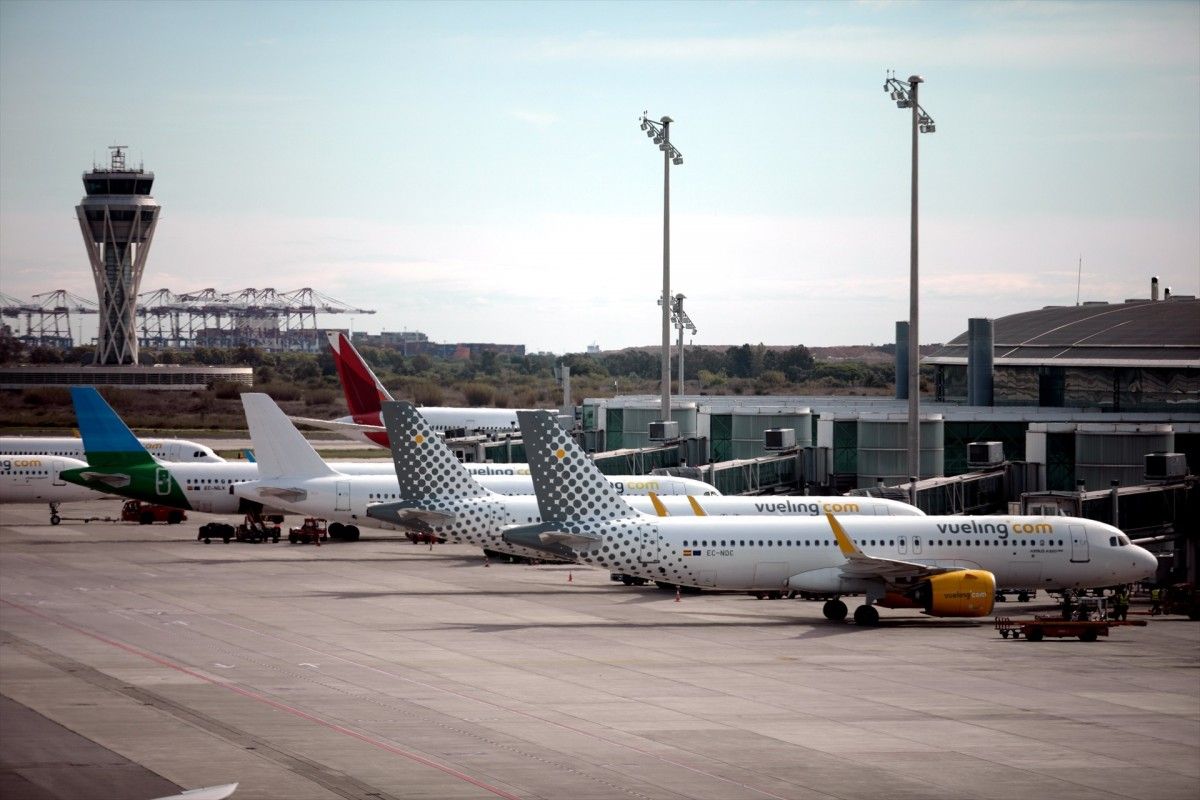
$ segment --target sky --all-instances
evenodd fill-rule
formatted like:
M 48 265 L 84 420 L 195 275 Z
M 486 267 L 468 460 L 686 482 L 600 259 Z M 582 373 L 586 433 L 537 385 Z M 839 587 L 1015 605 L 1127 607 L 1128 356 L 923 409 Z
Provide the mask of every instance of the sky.
M 672 117 L 671 139 L 685 159 L 670 171 L 671 292 L 685 294 L 697 344 L 842 345 L 892 342 L 896 320 L 908 318 L 912 120 L 882 91 L 886 73 L 923 76 L 919 101 L 936 122 L 936 132 L 919 136 L 921 342 L 944 342 L 965 331 L 970 317 L 997 317 L 1051 305 L 1148 297 L 1151 275 L 1177 294 L 1200 295 L 1200 2 L 618 2 L 614 3 L 0 2 L 0 291 L 21 299 L 57 288 L 96 297 L 74 209 L 82 196 L 81 175 L 118 143 L 155 175 L 154 197 L 163 207 L 140 291 L 310 287 L 373 314 L 321 316 L 322 325 L 365 331 L 420 330 L 436 341 L 494 341 L 559 353 L 657 344 L 661 337 L 663 158 L 638 127 L 641 114 Z

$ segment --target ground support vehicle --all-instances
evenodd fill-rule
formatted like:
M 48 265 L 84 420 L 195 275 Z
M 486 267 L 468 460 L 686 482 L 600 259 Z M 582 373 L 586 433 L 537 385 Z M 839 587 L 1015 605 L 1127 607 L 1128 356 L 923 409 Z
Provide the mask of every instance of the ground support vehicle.
M 1173 614 L 1184 615 L 1194 621 L 1200 621 L 1200 590 L 1192 583 L 1180 583 L 1161 589 L 1163 595 L 1156 609 L 1152 609 L 1151 614 Z
M 237 541 L 256 543 L 264 542 L 268 540 L 278 543 L 281 537 L 281 527 L 272 519 L 268 519 L 256 514 L 247 514 L 243 522 L 235 528 L 235 537 Z
M 197 537 L 198 541 L 202 541 L 206 544 L 210 543 L 212 539 L 222 539 L 227 545 L 235 535 L 235 526 L 221 522 L 211 522 L 201 526 Z
M 127 522 L 137 522 L 142 525 L 151 524 L 155 522 L 164 522 L 168 524 L 179 524 L 187 518 L 183 510 L 166 506 L 149 503 L 134 499 L 126 501 L 122 507 L 121 520 Z
M 1013 619 L 1006 617 L 996 617 L 995 627 L 1003 638 L 1019 639 L 1023 635 L 1028 641 L 1035 642 L 1041 641 L 1045 638 L 1067 638 L 1076 637 L 1085 642 L 1096 641 L 1099 636 L 1110 636 L 1110 628 L 1125 626 L 1143 626 L 1147 624 L 1145 620 L 1125 621 L 1117 621 L 1105 619 L 1071 619 L 1065 620 L 1060 617 L 1042 616 L 1035 615 L 1033 619 Z
M 277 543 L 282 535 L 279 525 L 282 521 L 282 516 L 276 515 L 265 517 L 259 514 L 251 513 L 246 515 L 242 523 L 236 526 L 223 522 L 210 522 L 200 527 L 197 540 L 209 544 L 212 539 L 220 539 L 226 544 L 233 540 L 258 543 L 270 540 Z
M 610 580 L 616 582 L 620 582 L 627 586 L 641 586 L 646 584 L 646 579 L 619 573 L 610 573 Z
M 995 602 L 1007 602 L 1008 599 L 1007 594 L 1011 594 L 1015 593 L 1017 596 L 1017 601 L 1021 603 L 1029 603 L 1036 593 L 1036 589 L 1010 589 L 1008 590 L 997 590 L 995 597 Z
M 322 540 L 329 538 L 327 519 L 309 517 L 304 520 L 301 526 L 290 528 L 288 536 L 288 541 L 293 544 L 306 544 L 311 543 L 319 546 Z

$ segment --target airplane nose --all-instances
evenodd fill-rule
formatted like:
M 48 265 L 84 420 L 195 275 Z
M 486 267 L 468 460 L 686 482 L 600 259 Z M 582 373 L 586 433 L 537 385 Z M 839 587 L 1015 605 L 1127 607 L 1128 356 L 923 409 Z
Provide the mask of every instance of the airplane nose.
M 1138 553 L 1137 565 L 1144 573 L 1143 578 L 1152 578 L 1156 575 L 1158 567 L 1158 559 L 1154 554 L 1143 548 L 1139 548 L 1141 553 Z

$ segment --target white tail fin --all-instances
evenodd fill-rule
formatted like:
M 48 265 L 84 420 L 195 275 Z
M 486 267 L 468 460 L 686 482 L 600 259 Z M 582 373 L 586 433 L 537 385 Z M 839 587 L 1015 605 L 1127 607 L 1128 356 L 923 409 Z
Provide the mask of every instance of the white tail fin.
M 544 522 L 560 524 L 596 520 L 611 520 L 636 517 L 640 514 L 627 504 L 613 485 L 559 424 L 550 411 L 517 411 L 530 470 L 533 477 L 541 517 Z
M 282 411 L 267 394 L 247 393 L 241 396 L 259 470 L 260 479 L 274 479 L 282 477 L 307 478 L 339 474 L 329 467 Z
M 489 492 L 478 484 L 441 438 L 433 430 L 412 404 L 405 401 L 390 401 L 382 404 L 382 417 L 389 439 L 395 465 L 400 495 L 405 501 L 416 502 L 488 496 Z

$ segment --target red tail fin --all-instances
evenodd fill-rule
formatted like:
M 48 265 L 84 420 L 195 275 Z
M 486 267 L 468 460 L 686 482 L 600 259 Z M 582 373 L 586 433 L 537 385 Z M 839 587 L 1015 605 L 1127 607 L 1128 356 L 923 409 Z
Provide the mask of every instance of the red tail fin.
M 345 335 L 338 331 L 328 331 L 327 336 L 346 401 L 352 416 L 375 415 L 376 421 L 381 408 L 381 403 L 393 399 Z

